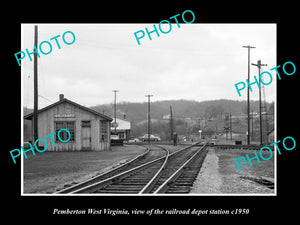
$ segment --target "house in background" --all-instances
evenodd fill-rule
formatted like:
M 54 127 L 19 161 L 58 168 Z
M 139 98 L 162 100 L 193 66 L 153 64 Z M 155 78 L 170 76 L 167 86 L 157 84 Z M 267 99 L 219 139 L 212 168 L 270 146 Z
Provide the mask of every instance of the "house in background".
M 117 128 L 116 126 L 116 131 L 115 133 L 115 129 L 113 125 L 115 123 L 112 123 L 111 130 L 111 134 L 114 135 L 114 138 L 117 139 L 124 141 L 128 141 L 128 140 L 130 137 L 131 127 L 131 123 L 130 121 L 116 118 Z M 112 138 L 113 140 L 113 137 Z
M 111 118 L 65 98 L 63 94 L 59 94 L 59 101 L 44 108 L 38 110 L 38 138 L 42 138 L 54 132 L 56 133 L 56 137 L 54 139 L 56 147 L 52 142 L 49 136 L 47 139 L 48 151 L 79 151 L 86 150 L 95 151 L 108 150 L 110 147 L 110 127 Z M 57 135 L 58 131 L 63 128 L 68 129 L 71 135 L 70 141 L 64 143 L 60 141 Z M 33 113 L 30 113 L 23 118 L 27 120 L 30 120 L 33 128 Z M 63 141 L 68 139 L 67 132 L 60 132 L 60 137 Z M 44 145 L 43 141 L 41 141 L 37 144 Z M 33 144 L 33 133 L 31 136 L 31 141 Z

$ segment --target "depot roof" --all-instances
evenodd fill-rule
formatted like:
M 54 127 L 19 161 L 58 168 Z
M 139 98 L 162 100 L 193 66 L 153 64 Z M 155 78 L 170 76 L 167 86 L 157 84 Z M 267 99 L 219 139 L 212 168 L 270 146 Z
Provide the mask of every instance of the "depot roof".
M 38 110 L 38 113 L 40 113 L 58 105 L 64 103 L 68 103 L 80 108 L 91 113 L 101 117 L 110 121 L 114 120 L 108 116 L 107 116 L 96 111 L 81 105 L 63 97 L 63 95 L 60 95 L 60 100 L 48 106 Z M 24 116 L 24 119 L 31 120 L 33 116 L 33 113 L 27 114 L 29 115 Z

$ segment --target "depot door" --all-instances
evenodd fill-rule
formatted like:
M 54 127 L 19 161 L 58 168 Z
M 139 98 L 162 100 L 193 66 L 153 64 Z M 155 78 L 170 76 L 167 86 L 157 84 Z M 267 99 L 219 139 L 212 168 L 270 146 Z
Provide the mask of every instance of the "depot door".
M 90 121 L 82 121 L 81 128 L 82 130 L 81 134 L 82 132 L 82 150 L 91 150 L 91 126 Z

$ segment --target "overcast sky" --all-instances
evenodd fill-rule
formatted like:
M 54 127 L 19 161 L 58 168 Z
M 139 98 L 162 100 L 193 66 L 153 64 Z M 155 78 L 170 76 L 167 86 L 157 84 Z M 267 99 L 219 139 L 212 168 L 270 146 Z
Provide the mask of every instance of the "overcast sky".
M 38 61 L 39 91 L 39 109 L 57 101 L 60 93 L 64 94 L 66 98 L 88 107 L 100 104 L 113 102 L 113 89 L 119 90 L 116 101 L 143 102 L 147 100 L 145 95 L 154 94 L 152 101 L 176 99 L 185 99 L 199 101 L 221 99 L 246 100 L 246 89 L 242 92 L 242 97 L 238 96 L 234 84 L 247 79 L 247 49 L 241 47 L 248 44 L 257 47 L 251 51 L 251 63 L 256 63 L 258 59 L 267 64 L 263 69 L 268 71 L 276 65 L 276 24 L 181 24 L 179 29 L 175 23 L 168 34 L 161 34 L 158 38 L 154 32 L 151 40 L 146 36 L 140 40 L 141 46 L 136 43 L 134 32 L 147 28 L 151 30 L 154 24 L 38 24 L 38 42 L 51 41 L 53 49 L 49 55 L 40 54 Z M 32 108 L 33 104 L 33 63 L 26 57 L 22 62 L 23 105 Z M 34 24 L 22 24 L 22 51 L 27 48 L 30 52 L 33 48 Z M 59 37 L 60 51 L 52 38 L 57 35 L 61 35 L 66 31 L 72 31 L 77 38 L 73 45 L 66 45 Z M 272 102 L 275 98 L 275 78 L 273 83 L 265 87 L 266 99 Z M 253 87 L 250 99 L 258 100 L 258 87 Z M 258 67 L 251 66 L 251 77 L 258 74 Z

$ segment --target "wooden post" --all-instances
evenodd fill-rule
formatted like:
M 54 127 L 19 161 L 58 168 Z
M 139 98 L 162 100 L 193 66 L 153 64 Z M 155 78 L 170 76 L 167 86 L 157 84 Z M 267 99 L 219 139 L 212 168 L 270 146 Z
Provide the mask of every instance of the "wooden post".
M 38 138 L 38 61 L 37 53 L 34 53 L 34 110 L 33 114 L 34 130 L 34 143 Z M 37 25 L 35 25 L 34 40 L 34 44 L 38 49 L 38 29 Z
M 149 98 L 148 99 L 148 143 L 150 146 L 150 138 L 151 128 L 151 124 L 150 109 L 150 97 L 154 96 L 152 95 L 146 95 L 145 97 Z
M 172 142 L 173 138 L 173 119 L 172 110 L 172 106 L 170 106 L 170 139 Z
M 248 117 L 247 115 L 248 131 L 247 140 L 247 144 L 250 145 L 250 95 L 249 88 L 248 86 L 247 93 L 247 113 Z M 250 49 L 252 48 L 256 48 L 254 47 L 249 45 L 247 46 L 243 46 L 243 47 L 248 49 L 248 80 L 250 83 Z

